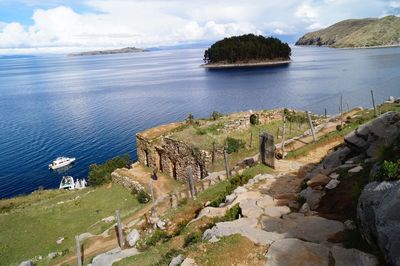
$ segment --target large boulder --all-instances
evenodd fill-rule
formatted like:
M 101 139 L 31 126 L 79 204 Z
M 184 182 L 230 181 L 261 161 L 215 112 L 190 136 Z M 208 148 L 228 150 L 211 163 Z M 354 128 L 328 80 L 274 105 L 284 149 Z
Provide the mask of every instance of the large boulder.
M 373 182 L 366 185 L 358 201 L 357 214 L 361 232 L 366 239 L 370 244 L 375 245 L 381 250 L 387 262 L 393 265 L 400 265 L 400 196 L 400 181 L 395 181 L 393 182 Z
M 127 235 L 126 239 L 130 247 L 134 247 L 139 239 L 140 239 L 140 234 L 138 230 L 135 229 L 133 230 Z
M 379 151 L 381 147 L 386 145 L 390 145 L 400 133 L 400 112 L 388 112 L 375 119 L 361 126 L 354 131 L 345 136 L 345 141 L 347 146 L 351 148 L 351 149 L 360 153 L 365 153 L 367 156 L 372 157 L 379 155 Z

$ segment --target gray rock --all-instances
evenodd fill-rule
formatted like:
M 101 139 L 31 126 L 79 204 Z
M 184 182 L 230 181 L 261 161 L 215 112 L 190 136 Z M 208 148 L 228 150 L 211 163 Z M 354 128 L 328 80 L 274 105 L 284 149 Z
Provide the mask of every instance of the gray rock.
M 330 189 L 331 189 L 335 188 L 339 185 L 340 181 L 336 179 L 332 179 L 325 187 L 325 188 Z
M 297 238 L 318 243 L 323 243 L 327 242 L 329 238 L 336 234 L 345 230 L 345 226 L 341 222 L 333 220 L 329 220 L 322 217 L 314 216 L 305 216 L 299 213 L 291 213 L 287 215 L 285 215 L 281 218 L 265 217 L 261 218 L 262 229 L 269 232 L 274 232 L 284 234 L 286 238 Z
M 165 230 L 165 227 L 166 223 L 160 219 L 159 219 L 156 224 L 157 227 L 162 230 Z
M 331 177 L 333 179 L 337 179 L 341 176 L 340 175 L 336 173 L 332 173 L 328 176 Z
M 63 240 L 64 242 L 64 237 L 59 237 L 61 238 L 57 238 L 59 239 L 55 242 L 58 244 L 62 244 Z
M 361 166 L 357 166 L 353 168 L 348 171 L 350 173 L 357 173 L 361 171 L 362 169 L 363 171 L 363 167 Z
M 236 194 L 240 194 L 248 191 L 246 190 L 248 189 L 243 188 L 245 187 L 239 186 L 232 192 Z
M 178 266 L 182 263 L 184 259 L 183 255 L 179 255 L 175 257 L 174 257 L 169 264 L 169 266 Z
M 134 255 L 138 254 L 138 252 L 135 248 L 125 249 L 121 250 L 120 248 L 116 248 L 114 249 L 106 252 L 102 254 L 100 254 L 94 257 L 92 261 L 92 266 L 98 266 L 111 265 L 115 262 L 125 258 L 128 257 L 134 256 Z
M 215 236 L 212 236 L 208 241 L 212 243 L 216 243 L 217 242 L 221 240 Z
M 351 152 L 351 150 L 347 147 L 343 147 L 331 153 L 323 160 L 322 165 L 324 169 L 334 169 L 341 165 L 342 163 L 347 157 Z
M 266 255 L 267 259 L 265 266 L 285 266 L 292 265 L 296 266 L 305 265 L 315 265 L 315 266 L 319 265 L 328 266 L 329 264 L 329 248 L 325 246 L 318 244 L 307 242 L 302 241 L 297 239 L 290 238 L 286 239 L 281 239 L 276 241 L 270 246 Z
M 359 227 L 360 231 L 369 243 L 378 247 L 379 247 L 388 263 L 394 265 L 400 265 L 400 237 L 399 239 L 400 231 L 400 181 L 393 182 L 373 182 L 366 185 L 363 190 L 358 202 L 357 211 L 357 215 L 359 223 Z
M 260 229 L 255 228 L 257 225 L 257 219 L 253 218 L 243 218 L 229 222 L 224 222 L 218 223 L 212 228 L 206 230 L 203 234 L 203 240 L 210 240 L 213 236 L 218 237 L 228 236 L 235 234 L 239 234 L 250 239 L 252 241 L 257 244 L 265 245 L 270 244 L 275 241 L 284 237 L 284 235 L 272 232 L 267 232 Z
M 263 213 L 263 209 L 258 206 L 257 203 L 257 199 L 252 198 L 248 198 L 240 201 L 239 205 L 241 209 L 242 213 L 244 217 L 252 218 L 256 218 L 260 217 Z
M 181 266 L 195 266 L 196 264 L 194 260 L 194 259 L 187 257 L 189 258 L 187 258 L 182 262 Z
M 135 229 L 133 230 L 127 235 L 126 239 L 130 247 L 134 247 L 139 239 L 140 239 L 140 234 L 138 230 Z
M 24 261 L 19 264 L 19 266 L 33 266 L 34 265 L 32 261 L 30 260 L 26 260 L 28 261 Z
M 290 208 L 287 206 L 275 206 L 273 207 L 268 207 L 264 209 L 264 214 L 269 216 L 272 217 L 281 217 L 283 215 L 290 213 Z
M 331 249 L 331 253 L 335 261 L 335 265 L 342 265 L 363 266 L 373 266 L 378 265 L 378 261 L 377 260 L 373 255 L 366 253 L 360 251 L 355 249 L 347 249 L 337 246 L 333 246 Z
M 101 221 L 108 223 L 110 223 L 114 221 L 115 221 L 115 217 L 113 216 L 108 216 L 110 217 L 103 218 Z
M 87 232 L 83 233 L 78 236 L 80 242 L 82 242 L 87 239 L 93 236 L 91 233 Z
M 234 193 L 231 194 L 227 196 L 226 196 L 225 200 L 225 204 L 228 205 L 232 203 L 237 197 L 238 196 Z
M 347 220 L 344 222 L 344 226 L 345 225 L 347 230 L 354 230 L 356 227 L 353 221 L 351 220 Z
M 310 213 L 311 210 L 308 204 L 309 203 L 304 203 L 301 207 L 299 211 L 301 213 L 306 214 Z
M 306 201 L 310 207 L 311 210 L 314 210 L 318 208 L 320 200 L 325 195 L 325 191 L 315 190 L 309 187 L 307 187 L 307 188 L 301 191 L 300 194 Z
M 59 253 L 57 252 L 52 252 L 48 254 L 48 258 L 51 259 L 53 259 L 59 255 Z

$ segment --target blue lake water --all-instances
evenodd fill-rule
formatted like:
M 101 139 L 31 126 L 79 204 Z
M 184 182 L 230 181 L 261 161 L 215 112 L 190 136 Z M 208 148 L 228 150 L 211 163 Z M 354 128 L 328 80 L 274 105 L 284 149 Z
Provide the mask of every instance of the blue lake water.
M 400 96 L 400 48 L 351 50 L 322 48 L 293 48 L 293 62 L 289 66 L 212 71 L 201 68 L 203 50 L 183 50 L 157 51 L 136 54 L 69 57 L 62 55 L 18 56 L 0 56 L 0 198 L 29 193 L 41 186 L 45 188 L 57 188 L 62 175 L 68 174 L 77 177 L 86 177 L 89 164 L 102 162 L 114 156 L 127 153 L 136 158 L 135 133 L 156 125 L 184 119 L 188 113 L 193 113 L 195 117 L 208 117 L 214 109 L 224 113 L 242 110 L 267 109 L 281 107 L 307 109 L 317 113 L 323 113 L 325 108 L 331 113 L 338 113 L 339 95 L 343 92 L 345 105 L 371 107 L 370 90 L 374 91 L 378 103 L 390 96 Z M 52 172 L 46 168 L 50 161 L 60 155 L 77 157 L 77 163 L 65 173 Z

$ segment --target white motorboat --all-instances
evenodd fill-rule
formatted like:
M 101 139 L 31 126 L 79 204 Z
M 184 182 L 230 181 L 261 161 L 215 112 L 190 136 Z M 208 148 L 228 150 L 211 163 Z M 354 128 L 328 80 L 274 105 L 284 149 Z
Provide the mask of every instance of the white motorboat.
M 60 157 L 56 158 L 51 164 L 48 165 L 49 169 L 55 170 L 69 165 L 75 162 L 76 158 Z
M 74 190 L 75 188 L 75 183 L 73 177 L 69 176 L 63 176 L 62 180 L 61 180 L 59 188 L 62 189 Z

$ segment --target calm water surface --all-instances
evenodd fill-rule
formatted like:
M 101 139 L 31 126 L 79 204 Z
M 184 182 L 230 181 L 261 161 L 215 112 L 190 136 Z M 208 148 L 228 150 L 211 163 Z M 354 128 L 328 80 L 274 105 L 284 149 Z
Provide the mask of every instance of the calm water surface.
M 62 175 L 68 174 L 77 177 L 86 177 L 89 164 L 102 162 L 114 156 L 127 153 L 136 159 L 135 132 L 157 125 L 183 119 L 191 112 L 197 117 L 208 117 L 212 111 L 229 112 L 253 109 L 267 109 L 281 107 L 307 109 L 322 114 L 325 108 L 331 113 L 338 113 L 340 92 L 344 95 L 345 106 L 371 106 L 370 90 L 373 89 L 378 103 L 390 96 L 400 96 L 400 48 L 357 50 L 345 50 L 322 48 L 294 48 L 291 65 L 283 67 L 210 71 L 201 68 L 203 50 L 184 50 L 162 51 L 134 54 L 79 57 L 55 56 L 0 56 L 0 199 L 31 192 L 39 187 L 57 188 Z M 65 173 L 51 172 L 46 167 L 51 160 L 60 155 L 77 157 L 77 163 Z

